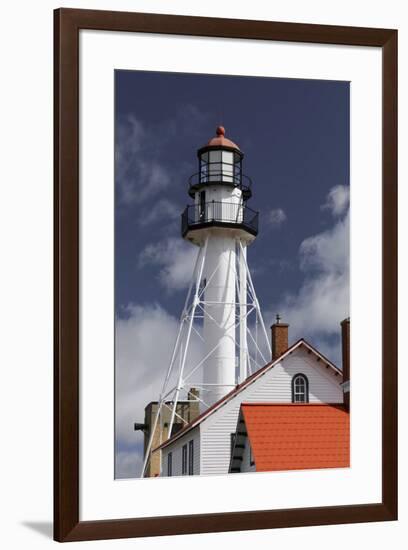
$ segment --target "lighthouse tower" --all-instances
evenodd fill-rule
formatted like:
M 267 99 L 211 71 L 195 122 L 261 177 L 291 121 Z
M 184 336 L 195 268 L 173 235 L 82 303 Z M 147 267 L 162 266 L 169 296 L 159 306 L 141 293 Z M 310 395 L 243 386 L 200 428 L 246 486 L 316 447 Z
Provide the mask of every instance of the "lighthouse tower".
M 182 237 L 205 249 L 205 260 L 203 270 L 203 279 L 205 286 L 203 297 L 203 325 L 204 353 L 205 357 L 203 373 L 203 398 L 208 406 L 219 400 L 247 375 L 247 343 L 245 306 L 247 286 L 245 263 L 245 249 L 256 237 L 258 230 L 258 214 L 248 208 L 246 202 L 251 196 L 251 181 L 243 176 L 242 169 L 243 154 L 237 145 L 226 137 L 224 128 L 219 126 L 214 137 L 203 147 L 198 150 L 198 173 L 190 179 L 189 194 L 194 199 L 194 204 L 186 208 L 183 215 Z M 241 272 L 239 293 L 242 311 L 238 312 L 243 318 L 239 324 L 240 330 L 239 376 L 237 381 L 236 372 L 236 322 L 237 304 L 236 295 L 238 280 L 236 266 L 238 265 Z
M 247 248 L 258 235 L 258 213 L 246 205 L 252 194 L 252 182 L 243 172 L 243 153 L 237 144 L 226 137 L 224 128 L 220 125 L 216 130 L 216 136 L 197 151 L 198 161 L 198 172 L 189 179 L 188 193 L 192 200 L 182 213 L 181 236 L 198 248 L 194 270 L 180 321 L 179 331 L 158 403 L 158 411 L 145 456 L 144 473 L 149 457 L 153 435 L 157 441 L 156 429 L 170 437 L 176 424 L 181 428 L 185 419 L 177 413 L 177 405 L 180 401 L 199 400 L 201 413 L 228 393 L 249 375 L 267 362 L 265 355 L 270 358 L 270 345 L 247 263 Z M 200 359 L 192 362 L 190 350 L 192 334 L 200 339 Z M 170 421 L 163 430 L 161 423 L 165 415 L 160 413 L 163 407 L 171 410 Z M 198 390 L 191 399 L 191 386 Z

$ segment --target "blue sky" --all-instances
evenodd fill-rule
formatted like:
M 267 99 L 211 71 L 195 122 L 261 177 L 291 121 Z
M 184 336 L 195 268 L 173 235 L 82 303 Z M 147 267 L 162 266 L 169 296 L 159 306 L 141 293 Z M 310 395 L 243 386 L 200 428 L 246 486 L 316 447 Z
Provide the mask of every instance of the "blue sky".
M 247 205 L 260 212 L 259 235 L 248 251 L 248 260 L 266 324 L 270 325 L 278 311 L 290 326 L 290 340 L 305 337 L 338 364 L 340 360 L 339 322 L 349 314 L 348 202 L 349 190 L 349 82 L 126 71 L 115 71 L 115 282 L 116 318 L 116 477 L 136 476 L 140 465 L 141 441 L 132 430 L 133 420 L 142 421 L 144 405 L 157 398 L 160 384 L 164 377 L 196 250 L 194 246 L 182 240 L 180 234 L 180 213 L 191 200 L 187 194 L 187 180 L 197 169 L 196 151 L 214 135 L 216 126 L 222 124 L 226 129 L 226 135 L 238 144 L 244 153 L 243 170 L 253 181 L 253 196 Z

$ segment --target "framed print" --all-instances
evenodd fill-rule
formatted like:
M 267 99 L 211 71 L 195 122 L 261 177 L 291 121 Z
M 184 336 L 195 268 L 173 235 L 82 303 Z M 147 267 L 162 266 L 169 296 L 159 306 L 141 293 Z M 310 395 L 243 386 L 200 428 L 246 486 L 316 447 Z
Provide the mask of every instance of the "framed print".
M 397 32 L 392 30 L 67 9 L 55 11 L 55 402 L 54 535 L 57 541 L 67 541 L 394 520 L 397 516 Z

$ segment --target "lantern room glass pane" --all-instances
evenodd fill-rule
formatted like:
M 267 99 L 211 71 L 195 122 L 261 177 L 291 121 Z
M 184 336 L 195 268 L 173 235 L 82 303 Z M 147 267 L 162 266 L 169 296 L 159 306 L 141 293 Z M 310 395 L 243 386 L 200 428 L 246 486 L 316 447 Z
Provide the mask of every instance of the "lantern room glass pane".
M 239 153 L 235 152 L 234 153 L 234 180 L 237 184 L 241 183 L 242 163 L 242 159 Z
M 222 159 L 223 163 L 230 165 L 234 164 L 233 163 L 233 153 L 230 151 L 223 151 L 222 154 Z
M 222 178 L 222 166 L 221 164 L 222 154 L 221 150 L 209 151 L 209 176 L 208 181 L 219 182 Z
M 227 151 L 223 151 L 222 154 L 222 165 L 223 181 L 233 182 L 233 152 Z
M 220 163 L 222 159 L 222 151 L 220 150 L 213 150 L 209 152 L 209 162 L 212 163 Z
M 208 152 L 204 152 L 200 157 L 200 182 L 204 182 L 208 181 L 208 161 L 209 159 Z

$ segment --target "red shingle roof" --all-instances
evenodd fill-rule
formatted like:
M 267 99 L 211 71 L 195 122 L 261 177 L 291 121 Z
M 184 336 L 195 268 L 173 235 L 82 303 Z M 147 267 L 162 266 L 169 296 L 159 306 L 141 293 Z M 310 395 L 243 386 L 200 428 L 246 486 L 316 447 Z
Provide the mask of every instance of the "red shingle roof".
M 241 407 L 255 463 L 256 471 L 264 471 L 350 467 L 350 459 L 349 414 L 342 405 L 306 404 L 243 403 Z

